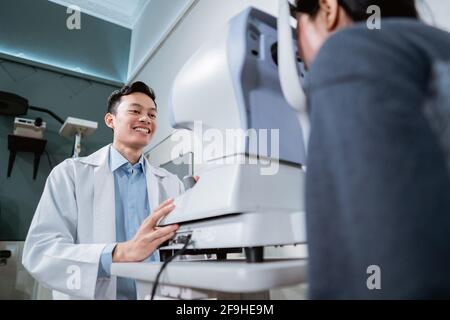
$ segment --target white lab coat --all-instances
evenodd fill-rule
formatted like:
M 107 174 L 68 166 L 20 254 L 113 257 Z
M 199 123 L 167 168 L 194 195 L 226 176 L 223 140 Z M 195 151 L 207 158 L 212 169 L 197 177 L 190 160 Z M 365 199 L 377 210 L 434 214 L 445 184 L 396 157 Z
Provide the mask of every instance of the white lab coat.
M 86 157 L 66 160 L 54 168 L 48 178 L 25 242 L 23 254 L 23 265 L 41 284 L 53 290 L 53 299 L 116 299 L 116 277 L 102 278 L 97 277 L 101 253 L 106 245 L 116 242 L 115 217 L 115 202 L 114 177 L 109 167 L 109 155 L 111 144 Z M 152 210 L 167 198 L 176 196 L 184 191 L 183 184 L 176 176 L 161 168 L 152 167 L 145 159 L 148 197 Z

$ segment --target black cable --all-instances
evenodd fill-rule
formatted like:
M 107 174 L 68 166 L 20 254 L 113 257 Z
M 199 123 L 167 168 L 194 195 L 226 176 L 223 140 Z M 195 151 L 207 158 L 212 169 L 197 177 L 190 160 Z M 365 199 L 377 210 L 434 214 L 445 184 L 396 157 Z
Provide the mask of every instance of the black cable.
M 43 108 L 33 106 L 29 106 L 29 109 L 37 111 L 46 113 L 50 115 L 55 119 L 62 124 L 64 124 L 64 121 L 57 115 L 50 110 Z
M 156 278 L 155 282 L 153 286 L 151 297 L 151 300 L 154 300 L 154 297 L 156 293 L 159 282 L 159 279 L 163 271 L 170 262 L 176 257 L 180 255 L 185 252 L 187 248 L 192 243 L 190 240 L 192 235 L 188 235 L 186 241 L 186 242 L 182 248 L 172 256 L 165 261 L 164 262 L 159 271 Z

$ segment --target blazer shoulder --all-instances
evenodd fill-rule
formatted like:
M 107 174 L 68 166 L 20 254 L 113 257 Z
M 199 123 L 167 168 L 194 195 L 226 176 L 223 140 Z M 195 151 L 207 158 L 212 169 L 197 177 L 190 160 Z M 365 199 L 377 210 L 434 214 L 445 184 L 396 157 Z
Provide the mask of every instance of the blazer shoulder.
M 426 31 L 427 27 L 418 22 L 408 21 L 396 21 L 383 21 L 381 30 L 369 30 L 366 25 L 361 23 L 338 32 L 331 36 L 324 44 L 320 50 L 310 68 L 308 76 L 308 82 L 310 89 L 320 88 L 326 85 L 345 83 L 349 81 L 358 81 L 365 79 L 372 81 L 384 80 L 401 81 L 412 74 L 416 75 L 418 71 L 425 74 L 428 61 L 423 57 L 427 57 L 419 40 L 412 37 L 407 31 L 408 27 L 419 32 L 419 30 Z
M 84 170 L 88 169 L 93 166 L 82 162 L 77 158 L 69 158 L 64 160 L 53 168 L 48 177 L 48 179 L 60 179 L 64 177 L 74 179 L 76 175 Z

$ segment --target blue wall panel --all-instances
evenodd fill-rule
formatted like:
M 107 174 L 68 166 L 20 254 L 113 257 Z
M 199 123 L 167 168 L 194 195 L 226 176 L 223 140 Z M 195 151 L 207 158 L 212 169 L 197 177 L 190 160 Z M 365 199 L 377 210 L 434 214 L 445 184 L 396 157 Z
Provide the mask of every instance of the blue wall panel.
M 112 141 L 112 134 L 110 129 L 105 126 L 103 119 L 106 109 L 106 102 L 109 94 L 118 87 L 95 82 L 5 60 L 0 60 L 0 90 L 15 93 L 29 100 L 28 104 L 49 109 L 64 119 L 69 116 L 81 118 L 99 122 L 99 128 L 94 134 L 83 141 L 82 156 L 93 152 Z M 45 154 L 41 159 L 37 180 L 32 180 L 33 164 L 33 154 L 18 152 L 11 177 L 7 179 L 7 169 L 9 154 L 7 147 L 7 136 L 13 132 L 13 124 L 14 118 L 0 115 L 0 241 L 23 241 L 43 190 L 46 179 L 51 169 Z M 44 135 L 47 140 L 47 150 L 54 165 L 69 157 L 72 151 L 73 140 L 59 136 L 60 124 L 47 114 L 30 110 L 27 115 L 22 117 L 33 119 L 41 116 L 48 125 Z

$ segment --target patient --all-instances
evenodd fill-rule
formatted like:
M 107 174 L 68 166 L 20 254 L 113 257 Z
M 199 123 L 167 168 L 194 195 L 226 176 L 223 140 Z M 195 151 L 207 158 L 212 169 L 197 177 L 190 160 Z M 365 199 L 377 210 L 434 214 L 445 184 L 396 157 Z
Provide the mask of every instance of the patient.
M 450 61 L 450 34 L 419 22 L 414 2 L 405 0 L 297 0 L 298 40 L 301 55 L 309 68 L 306 91 L 311 122 L 306 192 L 307 228 L 310 258 L 309 278 L 311 298 L 342 299 L 450 298 L 450 179 L 446 167 L 444 153 L 423 112 L 429 95 L 428 89 L 434 64 L 443 61 Z M 367 26 L 367 7 L 378 4 L 382 17 L 380 30 L 370 30 Z

